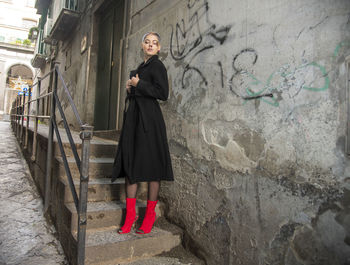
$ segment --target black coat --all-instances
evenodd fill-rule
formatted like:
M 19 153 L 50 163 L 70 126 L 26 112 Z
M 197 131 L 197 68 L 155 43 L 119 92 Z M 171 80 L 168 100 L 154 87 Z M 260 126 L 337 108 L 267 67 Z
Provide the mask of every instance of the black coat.
M 140 64 L 138 68 L 130 73 L 130 78 L 138 74 L 140 79 L 136 87 L 131 87 L 131 92 L 127 94 L 124 113 L 124 119 L 112 173 L 112 182 L 121 177 L 128 177 L 131 184 L 138 182 L 168 180 L 173 180 L 173 174 L 166 133 L 166 129 L 162 113 L 157 99 L 165 101 L 168 97 L 169 91 L 167 72 L 165 67 L 159 59 L 157 55 L 148 59 L 146 63 Z

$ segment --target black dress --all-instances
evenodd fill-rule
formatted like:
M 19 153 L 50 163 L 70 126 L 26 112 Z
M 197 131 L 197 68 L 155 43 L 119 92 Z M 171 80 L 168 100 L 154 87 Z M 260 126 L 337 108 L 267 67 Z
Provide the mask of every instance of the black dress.
M 127 95 L 124 114 L 124 119 L 112 173 L 112 182 L 121 177 L 128 177 L 130 184 L 144 182 L 166 180 L 173 181 L 173 174 L 166 133 L 166 129 L 162 113 L 157 99 L 165 101 L 168 97 L 169 91 L 168 81 L 166 68 L 155 54 L 144 63 L 140 64 L 138 68 L 130 73 L 130 77 L 138 75 L 140 79 L 136 87 L 131 87 L 131 92 Z

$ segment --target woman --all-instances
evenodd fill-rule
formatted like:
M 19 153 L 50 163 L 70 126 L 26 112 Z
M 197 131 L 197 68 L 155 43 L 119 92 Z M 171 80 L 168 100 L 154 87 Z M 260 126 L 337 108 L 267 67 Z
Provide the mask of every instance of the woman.
M 135 233 L 146 234 L 151 232 L 156 216 L 155 212 L 161 180 L 173 181 L 173 174 L 167 140 L 165 124 L 159 104 L 157 99 L 165 101 L 168 97 L 169 91 L 167 73 L 166 69 L 162 62 L 158 59 L 158 54 L 160 50 L 160 37 L 158 33 L 150 32 L 144 35 L 142 39 L 142 48 L 144 55 L 144 60 L 136 70 L 131 71 L 130 78 L 126 83 L 127 95 L 125 106 L 123 125 L 113 169 L 112 180 L 113 181 L 120 177 L 125 177 L 126 199 L 126 216 L 124 224 L 118 231 L 121 234 L 129 233 L 133 224 L 137 219 L 135 210 L 137 187 L 137 182 L 148 182 L 148 196 L 146 212 L 142 225 Z

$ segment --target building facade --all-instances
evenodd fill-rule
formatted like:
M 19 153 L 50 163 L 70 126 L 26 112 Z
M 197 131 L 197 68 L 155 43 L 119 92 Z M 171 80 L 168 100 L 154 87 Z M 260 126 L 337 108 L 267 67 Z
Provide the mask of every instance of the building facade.
M 28 36 L 30 29 L 36 28 L 39 16 L 36 14 L 36 10 L 34 7 L 34 0 L 4 0 L 0 2 L 0 9 L 2 10 L 0 13 L 0 114 L 5 116 L 4 118 L 8 119 L 11 103 L 17 95 L 27 89 L 32 84 L 32 80 L 34 77 L 34 69 L 30 62 L 34 52 L 34 40 L 29 40 Z
M 175 178 L 175 183 L 162 183 L 161 198 L 167 205 L 167 217 L 185 230 L 185 245 L 209 264 L 277 264 L 295 265 L 304 264 L 350 264 L 350 128 L 349 90 L 350 68 L 350 2 L 346 0 L 293 1 L 281 0 L 244 1 L 184 0 L 169 1 L 161 0 L 92 0 L 88 1 L 36 0 L 36 7 L 42 16 L 39 25 L 39 40 L 32 63 L 44 76 L 57 62 L 84 122 L 94 125 L 95 130 L 111 131 L 120 130 L 126 92 L 124 87 L 130 70 L 135 69 L 142 60 L 140 41 L 142 36 L 147 31 L 156 31 L 162 36 L 160 57 L 167 68 L 171 90 L 169 100 L 161 104 L 166 121 Z M 65 106 L 72 127 L 76 127 L 71 110 Z M 65 101 L 62 91 L 60 86 L 57 94 Z

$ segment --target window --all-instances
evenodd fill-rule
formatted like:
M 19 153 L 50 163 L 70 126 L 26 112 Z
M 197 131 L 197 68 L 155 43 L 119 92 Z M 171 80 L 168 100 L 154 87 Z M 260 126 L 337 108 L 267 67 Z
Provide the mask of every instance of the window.
M 75 0 L 65 0 L 65 8 L 69 8 L 68 9 L 76 11 L 78 9 L 77 6 L 77 1 Z

